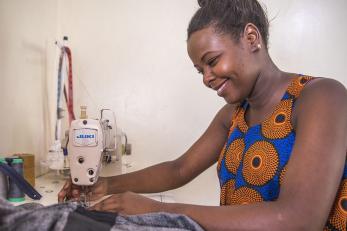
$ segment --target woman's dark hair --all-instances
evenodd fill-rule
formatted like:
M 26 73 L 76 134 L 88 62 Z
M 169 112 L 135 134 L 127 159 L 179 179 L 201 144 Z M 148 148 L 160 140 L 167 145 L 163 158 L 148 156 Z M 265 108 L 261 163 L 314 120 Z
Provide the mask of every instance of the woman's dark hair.
M 188 40 L 192 33 L 212 25 L 218 33 L 223 33 L 230 34 L 235 41 L 238 42 L 243 31 L 247 23 L 253 23 L 259 30 L 266 48 L 268 44 L 268 37 L 269 23 L 265 11 L 257 0 L 198 0 L 200 7 L 194 15 L 191 20 L 188 27 Z

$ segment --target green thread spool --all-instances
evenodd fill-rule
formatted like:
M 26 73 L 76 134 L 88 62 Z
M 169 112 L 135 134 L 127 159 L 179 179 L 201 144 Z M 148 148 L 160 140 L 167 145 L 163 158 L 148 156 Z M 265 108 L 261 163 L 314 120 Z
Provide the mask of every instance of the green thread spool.
M 9 202 L 21 202 L 25 200 L 25 196 L 24 194 L 18 186 L 10 179 L 9 180 L 9 186 L 8 195 L 7 197 Z M 16 170 L 19 174 L 23 176 L 23 160 L 18 158 L 13 158 L 15 159 L 10 159 L 13 161 L 8 161 L 10 166 Z

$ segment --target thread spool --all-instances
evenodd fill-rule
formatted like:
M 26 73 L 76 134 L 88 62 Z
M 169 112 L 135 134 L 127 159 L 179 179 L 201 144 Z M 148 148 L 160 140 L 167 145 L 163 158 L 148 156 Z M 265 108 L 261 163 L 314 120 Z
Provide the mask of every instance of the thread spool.
M 24 194 L 18 186 L 10 179 L 9 180 L 9 186 L 8 195 L 7 197 L 10 202 L 21 202 L 25 200 Z M 23 160 L 19 158 L 15 158 L 13 159 L 9 159 L 8 162 L 11 167 L 21 175 L 23 175 Z
M 80 111 L 81 109 L 80 114 L 80 119 L 87 119 L 88 118 L 87 113 L 87 106 L 80 106 Z
M 5 199 L 7 198 L 8 186 L 8 178 L 5 174 L 0 171 L 0 198 Z M 4 158 L 0 158 L 0 164 L 7 164 L 7 163 Z
M 26 180 L 34 187 L 35 187 L 35 156 L 32 154 L 27 154 L 23 153 L 21 154 L 16 154 L 16 156 L 21 157 L 19 158 L 23 159 L 23 175 Z

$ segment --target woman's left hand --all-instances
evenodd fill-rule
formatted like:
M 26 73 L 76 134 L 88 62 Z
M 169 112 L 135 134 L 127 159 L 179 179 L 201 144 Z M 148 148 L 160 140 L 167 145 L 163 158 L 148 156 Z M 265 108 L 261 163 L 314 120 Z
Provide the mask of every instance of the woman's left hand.
M 115 212 L 123 214 L 131 215 L 147 213 L 154 212 L 159 212 L 161 207 L 162 203 L 132 192 L 124 192 L 126 193 L 115 194 L 100 202 L 90 207 L 90 210 L 102 211 Z

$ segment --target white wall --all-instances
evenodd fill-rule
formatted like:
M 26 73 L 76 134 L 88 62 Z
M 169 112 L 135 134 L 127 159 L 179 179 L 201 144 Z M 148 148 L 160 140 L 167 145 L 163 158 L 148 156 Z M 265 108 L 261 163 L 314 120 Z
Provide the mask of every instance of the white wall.
M 0 75 L 1 81 L 0 152 L 5 154 L 21 151 L 32 152 L 40 156 L 44 156 L 53 133 L 56 67 L 57 51 L 54 47 L 54 41 L 65 35 L 69 36 L 69 44 L 73 53 L 73 67 L 75 82 L 75 111 L 78 115 L 78 105 L 85 104 L 89 105 L 89 114 L 97 117 L 97 111 L 104 107 L 113 109 L 116 113 L 119 125 L 128 135 L 133 147 L 132 160 L 138 168 L 176 158 L 188 148 L 203 132 L 217 111 L 225 102 L 203 86 L 201 77 L 196 73 L 186 53 L 186 29 L 190 18 L 197 7 L 196 0 L 148 0 L 144 1 L 132 0 L 32 0 L 28 1 L 12 0 L 0 0 Z M 347 49 L 343 42 L 347 32 L 341 27 L 347 15 L 347 0 L 326 0 L 266 0 L 269 17 L 273 18 L 270 31 L 270 52 L 275 62 L 284 70 L 334 78 L 347 85 L 346 71 Z M 218 182 L 214 166 L 187 186 L 172 192 L 178 201 L 205 204 L 218 204 Z
M 347 73 L 346 69 L 347 59 L 347 47 L 345 44 L 345 40 L 347 33 L 344 25 L 346 21 L 347 13 L 347 0 L 335 0 L 331 1 L 321 0 L 280 0 L 267 0 L 263 2 L 268 5 L 269 17 L 272 21 L 270 31 L 270 52 L 274 60 L 282 69 L 317 76 L 322 76 L 337 79 L 347 86 Z
M 50 117 L 49 112 L 53 110 L 54 105 L 49 103 L 53 97 L 49 91 L 55 89 L 55 81 L 53 77 L 55 54 L 54 40 L 56 36 L 57 24 L 56 0 L 38 0 L 24 1 L 0 0 L 0 104 L 1 108 L 0 119 L 0 156 L 11 155 L 14 153 L 34 153 L 36 156 L 36 163 L 38 167 L 38 160 L 45 155 L 51 138 L 50 127 Z

